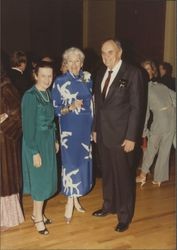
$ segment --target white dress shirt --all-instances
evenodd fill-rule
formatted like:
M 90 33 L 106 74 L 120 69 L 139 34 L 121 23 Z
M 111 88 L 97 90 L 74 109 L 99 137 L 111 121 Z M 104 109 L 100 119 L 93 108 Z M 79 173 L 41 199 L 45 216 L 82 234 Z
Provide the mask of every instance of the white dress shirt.
M 12 67 L 12 69 L 19 71 L 22 75 L 23 73 L 23 71 L 16 67 Z
M 111 75 L 111 76 L 107 89 L 105 97 L 106 96 L 107 96 L 109 89 L 117 74 L 121 66 L 122 62 L 122 60 L 120 60 L 114 67 L 113 69 L 109 69 L 108 67 L 103 78 L 101 85 L 101 91 L 103 91 L 103 88 L 106 80 L 108 76 L 108 73 L 110 70 L 113 71 Z

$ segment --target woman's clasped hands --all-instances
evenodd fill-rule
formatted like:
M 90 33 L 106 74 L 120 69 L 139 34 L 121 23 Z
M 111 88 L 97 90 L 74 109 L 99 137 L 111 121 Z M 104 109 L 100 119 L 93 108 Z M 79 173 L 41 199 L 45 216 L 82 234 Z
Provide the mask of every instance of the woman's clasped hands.
M 69 110 L 74 111 L 76 109 L 81 109 L 83 105 L 83 100 L 82 99 L 78 100 L 77 99 L 69 106 Z

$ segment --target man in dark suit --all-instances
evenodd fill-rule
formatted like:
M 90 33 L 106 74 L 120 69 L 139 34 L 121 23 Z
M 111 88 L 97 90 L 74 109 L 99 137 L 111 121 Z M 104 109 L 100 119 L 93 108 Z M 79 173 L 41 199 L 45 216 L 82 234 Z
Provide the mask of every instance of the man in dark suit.
M 101 161 L 103 188 L 103 207 L 92 214 L 98 217 L 106 216 L 110 213 L 116 213 L 119 221 L 115 229 L 116 231 L 121 232 L 127 230 L 132 219 L 134 211 L 135 191 L 135 173 L 133 163 L 135 147 L 141 126 L 140 122 L 142 113 L 143 84 L 142 75 L 139 69 L 126 63 L 121 60 L 122 50 L 120 42 L 112 39 L 109 39 L 104 42 L 101 47 L 102 59 L 105 66 L 97 74 L 95 85 L 95 109 L 94 130 L 93 137 L 98 146 Z
M 20 96 L 22 98 L 23 95 L 26 90 L 31 86 L 29 82 L 24 74 L 24 72 L 26 68 L 27 63 L 27 59 L 26 54 L 22 51 L 14 51 L 12 55 L 11 56 L 10 60 L 11 68 L 8 73 L 10 79 L 12 83 L 16 88 L 17 89 Z

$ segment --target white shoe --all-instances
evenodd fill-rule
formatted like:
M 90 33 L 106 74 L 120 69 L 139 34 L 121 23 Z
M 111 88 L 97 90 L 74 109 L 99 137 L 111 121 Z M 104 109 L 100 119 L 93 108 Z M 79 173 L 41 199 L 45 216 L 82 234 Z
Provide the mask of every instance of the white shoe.
M 161 184 L 161 182 L 156 181 L 152 181 L 152 184 L 157 185 L 158 185 L 159 188 Z
M 64 217 L 67 224 L 69 224 L 71 222 L 72 218 L 73 211 L 74 205 L 73 197 L 68 197 L 68 201 L 65 207 L 65 212 Z
M 81 206 L 79 202 L 77 197 L 74 197 L 74 205 L 77 211 L 83 213 L 85 212 L 85 209 L 81 207 Z
M 141 183 L 141 187 L 143 187 L 146 182 L 146 176 L 142 176 L 140 173 L 140 175 L 136 177 L 136 183 Z

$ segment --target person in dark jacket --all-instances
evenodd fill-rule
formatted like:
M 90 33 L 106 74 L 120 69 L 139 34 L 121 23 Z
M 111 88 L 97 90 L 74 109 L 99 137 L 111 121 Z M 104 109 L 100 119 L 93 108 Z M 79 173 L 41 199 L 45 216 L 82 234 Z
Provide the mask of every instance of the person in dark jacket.
M 159 69 L 160 77 L 159 81 L 165 85 L 170 89 L 174 91 L 176 91 L 175 88 L 175 78 L 172 77 L 172 65 L 169 63 L 165 62 L 161 62 L 159 65 Z
M 29 82 L 25 76 L 24 73 L 25 70 L 27 65 L 27 58 L 26 54 L 22 51 L 14 51 L 10 58 L 10 62 L 11 68 L 9 71 L 9 76 L 12 83 L 18 91 L 18 92 L 21 98 L 22 97 L 25 91 L 30 87 Z
M 103 203 L 102 208 L 94 212 L 92 216 L 102 217 L 107 215 L 110 213 L 116 213 L 118 218 L 118 223 L 115 229 L 118 232 L 122 232 L 128 229 L 130 223 L 131 223 L 134 211 L 135 195 L 135 177 L 133 172 L 135 147 L 138 139 L 142 112 L 144 92 L 144 85 L 141 71 L 137 68 L 128 64 L 121 59 L 122 49 L 120 42 L 113 39 L 108 39 L 103 43 L 101 48 L 102 58 L 104 65 L 97 74 L 95 85 L 95 107 L 94 130 L 93 137 L 95 142 L 97 143 L 100 154 L 102 176 L 103 180 Z

